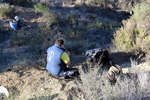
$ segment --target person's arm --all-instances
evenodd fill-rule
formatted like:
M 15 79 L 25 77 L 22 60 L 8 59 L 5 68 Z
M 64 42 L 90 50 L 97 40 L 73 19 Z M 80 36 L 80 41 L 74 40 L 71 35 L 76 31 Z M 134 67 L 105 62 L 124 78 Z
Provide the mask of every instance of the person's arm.
M 65 52 L 61 55 L 61 58 L 65 64 L 69 66 L 70 64 L 70 59 L 69 55 Z
M 65 51 L 70 57 L 70 52 L 66 50 Z
M 70 63 L 70 59 L 69 62 L 65 65 L 68 65 L 69 67 Z

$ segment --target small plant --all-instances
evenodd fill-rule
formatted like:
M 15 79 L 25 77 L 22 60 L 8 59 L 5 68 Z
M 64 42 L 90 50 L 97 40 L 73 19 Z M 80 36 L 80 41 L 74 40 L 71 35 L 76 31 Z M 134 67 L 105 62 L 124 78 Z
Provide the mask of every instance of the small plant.
M 115 35 L 114 33 L 114 38 L 113 42 L 116 46 L 117 48 L 122 50 L 123 51 L 127 52 L 133 48 L 134 42 L 134 36 L 133 38 L 132 34 L 129 34 L 131 33 L 126 30 L 127 29 L 121 28 L 120 30 L 116 31 Z
M 35 10 L 37 10 L 37 11 L 42 13 L 49 12 L 50 12 L 50 10 L 48 6 L 49 5 L 44 5 L 40 3 L 39 3 L 35 5 L 34 6 Z
M 144 31 L 146 30 L 136 28 L 134 29 L 132 30 L 134 31 L 130 31 L 122 27 L 121 29 L 117 30 L 115 34 L 114 35 L 114 39 L 112 41 L 119 50 L 125 52 L 130 52 L 134 51 L 135 53 L 135 51 L 139 53 L 142 52 L 148 52 L 150 50 L 149 46 L 150 42 L 150 36 Z
M 7 17 L 12 14 L 13 14 L 13 10 L 14 6 L 10 6 L 9 4 L 5 3 L 4 4 L 0 4 L 0 17 Z

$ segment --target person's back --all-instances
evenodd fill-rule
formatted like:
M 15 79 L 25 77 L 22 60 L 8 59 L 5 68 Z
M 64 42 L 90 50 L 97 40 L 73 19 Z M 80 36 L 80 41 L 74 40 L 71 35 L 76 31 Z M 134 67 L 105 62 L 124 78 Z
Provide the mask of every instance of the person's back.
M 55 45 L 49 48 L 48 47 L 47 54 L 47 64 L 46 69 L 53 75 L 58 75 L 60 72 L 61 71 L 66 67 L 65 63 L 60 59 L 62 58 L 60 58 L 62 53 L 65 52 L 65 49 L 60 46 L 56 44 Z
M 17 24 L 17 22 L 15 21 L 10 21 L 9 23 L 12 29 L 17 30 L 18 29 Z

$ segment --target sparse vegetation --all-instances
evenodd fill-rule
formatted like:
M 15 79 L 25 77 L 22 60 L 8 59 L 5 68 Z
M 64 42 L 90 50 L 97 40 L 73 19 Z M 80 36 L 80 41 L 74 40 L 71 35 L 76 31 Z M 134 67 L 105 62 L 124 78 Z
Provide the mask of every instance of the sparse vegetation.
M 139 99 L 142 100 L 148 98 L 149 98 L 150 95 L 149 94 L 150 90 L 147 88 L 150 87 L 149 83 L 150 79 L 149 77 L 149 73 L 145 72 L 142 72 L 136 64 L 136 62 L 132 61 L 131 60 L 132 66 L 132 71 L 128 72 L 131 74 L 125 75 L 127 74 L 122 74 L 115 85 L 113 86 L 112 86 L 106 81 L 105 74 L 104 74 L 101 76 L 99 72 L 99 68 L 96 68 L 89 70 L 88 74 L 86 71 L 86 73 L 82 71 L 81 72 L 81 77 L 82 83 L 81 83 L 78 81 L 77 80 L 78 86 L 76 87 L 80 87 L 78 89 L 74 89 L 72 93 L 70 91 L 70 95 L 72 95 L 72 99 L 92 100 L 101 100 L 99 99 L 110 100 L 114 99 L 117 100 L 125 100 L 130 99 L 135 100 Z
M 143 24 L 149 22 L 149 19 L 150 15 L 148 11 L 149 8 L 150 10 L 150 6 L 147 6 L 150 4 L 140 3 L 142 4 L 137 4 L 133 9 L 134 14 L 133 15 L 125 24 L 124 22 L 124 27 L 120 28 L 122 29 L 117 30 L 115 34 L 114 33 L 114 38 L 113 42 L 118 49 L 125 52 L 135 51 L 139 52 L 143 51 L 141 52 L 148 52 L 149 49 L 150 51 L 149 44 L 150 42 L 149 31 L 146 24 Z
M 111 22 L 107 20 L 102 20 L 104 21 L 100 20 L 96 20 L 94 21 L 93 21 L 90 23 L 88 25 L 89 28 L 94 28 L 94 27 L 101 30 L 107 31 L 111 31 L 115 29 L 120 26 L 120 24 L 115 22 Z
M 4 3 L 0 4 L 0 17 L 10 17 L 8 16 L 13 14 L 13 10 L 14 6 L 10 6 L 10 5 L 6 3 L 2 4 Z
M 32 45 L 35 45 L 40 44 L 44 41 L 45 35 L 45 34 L 39 31 L 34 32 L 28 31 L 18 31 L 17 33 L 12 35 L 11 38 L 10 44 L 13 45 L 20 45 L 18 46 L 24 45 L 28 45 L 26 44 L 30 45 L 28 44 Z
M 35 10 L 37 10 L 39 12 L 43 13 L 50 12 L 50 10 L 48 6 L 49 5 L 44 5 L 40 3 L 39 3 L 35 5 L 34 6 Z

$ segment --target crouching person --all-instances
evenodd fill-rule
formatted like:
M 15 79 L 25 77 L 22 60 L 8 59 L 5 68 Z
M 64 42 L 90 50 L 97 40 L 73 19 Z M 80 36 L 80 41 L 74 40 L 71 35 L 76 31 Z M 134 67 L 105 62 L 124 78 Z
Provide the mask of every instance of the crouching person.
M 22 18 L 18 16 L 15 16 L 15 19 L 17 23 L 17 27 L 20 28 L 24 25 L 24 22 Z
M 61 77 L 65 77 L 64 78 L 69 76 L 73 76 L 78 73 L 78 69 L 76 68 L 68 68 L 66 67 L 70 65 L 70 60 L 69 55 L 71 54 L 67 51 L 66 50 L 64 47 L 64 41 L 63 39 L 59 39 L 57 40 L 56 40 L 54 45 L 53 46 L 48 48 L 47 53 L 47 63 L 46 68 L 51 75 L 57 78 Z

